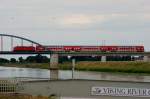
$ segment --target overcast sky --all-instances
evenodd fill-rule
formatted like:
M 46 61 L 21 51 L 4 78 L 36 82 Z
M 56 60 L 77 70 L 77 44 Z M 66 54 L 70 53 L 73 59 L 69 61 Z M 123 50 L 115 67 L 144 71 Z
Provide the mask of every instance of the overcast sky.
M 121 44 L 125 43 L 128 44 L 137 43 L 141 44 L 143 43 L 146 47 L 146 49 L 150 50 L 150 0 L 0 0 L 0 33 L 4 33 L 21 36 L 25 37 L 46 45 L 62 44 L 73 45 L 71 44 L 82 45 L 95 45 L 102 44 L 102 40 L 106 40 L 106 43 L 113 44 Z

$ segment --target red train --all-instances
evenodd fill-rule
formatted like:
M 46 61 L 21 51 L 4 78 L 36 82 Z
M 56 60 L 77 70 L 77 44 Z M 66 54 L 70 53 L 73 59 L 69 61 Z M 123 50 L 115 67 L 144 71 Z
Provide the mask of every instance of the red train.
M 68 52 L 72 51 L 76 52 L 85 51 L 94 51 L 109 52 L 144 52 L 144 46 L 35 46 L 37 47 L 29 46 L 16 46 L 16 48 L 15 46 L 13 50 L 14 52 L 23 51 L 33 52 L 37 51 L 35 52 L 44 51 L 63 51 Z
M 31 52 L 36 51 L 36 48 L 32 46 L 17 46 L 13 48 L 13 51 L 16 52 L 25 52 L 23 51 Z

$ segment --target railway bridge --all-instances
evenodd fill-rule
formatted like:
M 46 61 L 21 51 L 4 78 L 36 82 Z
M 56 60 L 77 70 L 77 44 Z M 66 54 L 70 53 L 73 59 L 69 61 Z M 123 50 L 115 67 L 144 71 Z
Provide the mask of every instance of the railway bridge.
M 29 39 L 22 37 L 12 35 L 4 34 L 0 34 L 0 55 L 14 55 L 21 54 L 19 55 L 26 54 L 46 54 L 50 55 L 51 59 L 50 57 L 50 69 L 54 71 L 53 76 L 51 78 L 57 79 L 58 75 L 58 68 L 59 70 L 58 64 L 59 56 L 101 56 L 101 60 L 99 61 L 106 62 L 106 57 L 109 56 L 144 56 L 143 61 L 150 61 L 150 52 L 103 52 L 93 51 L 93 52 L 91 51 L 87 52 L 89 51 L 75 52 L 71 52 L 55 51 L 48 51 L 32 52 L 14 52 L 13 49 L 14 47 L 19 45 L 20 46 L 24 46 L 28 44 L 28 46 L 44 46 L 44 45 Z M 7 41 L 5 42 L 4 43 L 4 38 L 7 38 Z M 10 41 L 10 44 L 8 44 L 8 41 Z M 18 43 L 13 43 L 16 41 Z M 10 47 L 7 46 L 10 45 Z

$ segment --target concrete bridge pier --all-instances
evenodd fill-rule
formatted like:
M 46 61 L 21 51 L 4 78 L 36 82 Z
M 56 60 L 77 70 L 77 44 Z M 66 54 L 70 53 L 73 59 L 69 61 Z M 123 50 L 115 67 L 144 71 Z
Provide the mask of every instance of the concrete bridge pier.
M 50 57 L 50 79 L 54 79 L 52 80 L 57 79 L 58 79 L 58 77 L 59 71 L 58 73 L 59 68 L 58 63 L 59 59 L 59 55 L 57 54 L 51 54 Z
M 106 62 L 107 60 L 106 61 L 106 56 L 101 56 L 101 62 Z
M 144 62 L 150 62 L 150 56 L 144 56 L 143 59 Z

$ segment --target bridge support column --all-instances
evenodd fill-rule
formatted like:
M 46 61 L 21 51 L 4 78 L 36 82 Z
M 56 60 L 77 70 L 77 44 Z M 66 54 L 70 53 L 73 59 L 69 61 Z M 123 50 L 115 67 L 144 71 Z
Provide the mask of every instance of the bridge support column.
M 150 62 L 150 56 L 144 56 L 143 59 L 144 62 Z
M 101 56 L 101 62 L 106 62 L 107 60 L 106 61 L 106 56 Z
M 50 59 L 50 79 L 58 79 L 58 73 L 59 75 L 58 70 L 59 70 L 58 63 L 59 58 L 58 54 L 51 54 Z

